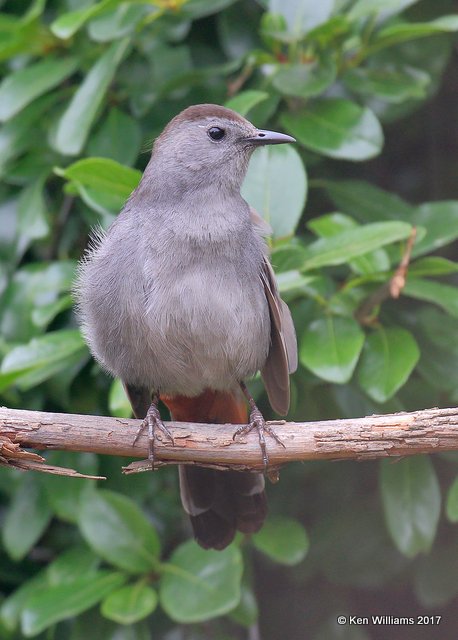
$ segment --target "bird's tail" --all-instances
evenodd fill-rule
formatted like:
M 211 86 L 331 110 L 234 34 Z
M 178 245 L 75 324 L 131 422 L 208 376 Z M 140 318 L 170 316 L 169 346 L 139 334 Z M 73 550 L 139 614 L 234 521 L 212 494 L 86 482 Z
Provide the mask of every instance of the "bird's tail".
M 181 498 L 184 509 L 188 513 L 196 540 L 203 548 L 223 549 L 232 541 L 237 530 L 247 534 L 256 533 L 261 527 L 267 514 L 267 503 L 264 491 L 264 476 L 258 473 L 229 471 L 220 471 L 189 465 L 182 465 L 179 469 Z M 243 397 L 235 392 L 231 393 L 207 390 L 198 397 L 190 398 L 179 396 L 160 396 L 171 412 L 173 420 L 190 422 L 246 424 L 248 419 L 246 406 Z

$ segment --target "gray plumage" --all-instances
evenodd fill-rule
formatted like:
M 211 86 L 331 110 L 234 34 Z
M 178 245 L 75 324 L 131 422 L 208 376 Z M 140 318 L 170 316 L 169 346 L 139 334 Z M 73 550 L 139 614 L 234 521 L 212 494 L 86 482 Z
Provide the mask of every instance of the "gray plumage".
M 200 105 L 187 109 L 170 122 L 155 143 L 150 161 L 140 183 L 107 233 L 97 235 L 80 265 L 76 287 L 78 310 L 85 337 L 94 356 L 109 373 L 122 379 L 126 386 L 167 395 L 197 396 L 207 389 L 226 391 L 237 388 L 240 382 L 261 370 L 273 409 L 285 414 L 289 404 L 289 373 L 296 367 L 296 347 L 294 330 L 288 308 L 280 300 L 262 236 L 262 227 L 239 192 L 252 153 L 257 144 L 293 141 L 285 135 L 270 139 L 238 114 L 217 105 Z M 208 134 L 212 126 L 224 130 L 224 140 L 212 140 Z

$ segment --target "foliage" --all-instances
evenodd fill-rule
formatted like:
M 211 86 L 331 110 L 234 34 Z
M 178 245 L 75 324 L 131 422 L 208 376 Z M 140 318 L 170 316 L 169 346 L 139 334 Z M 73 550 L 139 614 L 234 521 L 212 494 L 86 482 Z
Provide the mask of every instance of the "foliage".
M 364 162 L 384 154 L 384 137 L 402 139 L 406 123 L 439 90 L 458 24 L 451 0 L 323 0 L 186 0 L 38 0 L 4 1 L 0 15 L 0 58 L 5 76 L 0 85 L 0 220 L 0 401 L 11 407 L 129 416 L 129 408 L 118 383 L 110 381 L 91 360 L 72 313 L 71 282 L 92 225 L 108 226 L 139 179 L 153 139 L 172 116 L 191 103 L 214 102 L 231 106 L 261 127 L 284 130 L 296 138 L 298 145 L 262 149 L 254 155 L 242 192 L 272 226 L 271 255 L 283 296 L 292 308 L 299 340 L 300 368 L 293 380 L 292 419 L 322 419 L 457 403 L 458 348 L 452 337 L 458 327 L 458 292 L 452 276 L 458 271 L 450 246 L 458 237 L 458 201 L 444 199 L 415 205 L 365 179 Z M 456 567 L 445 558 L 457 556 L 451 526 L 458 521 L 456 457 L 435 461 L 420 458 L 380 466 L 379 488 L 375 481 L 378 465 L 309 464 L 287 469 L 271 500 L 275 515 L 250 544 L 240 538 L 224 552 L 205 552 L 186 539 L 175 477 L 168 470 L 151 477 L 122 478 L 120 460 L 54 452 L 50 462 L 109 476 L 103 488 L 86 481 L 0 471 L 2 518 L 0 637 L 131 638 L 182 637 L 177 625 L 195 623 L 193 638 L 221 638 L 257 622 L 255 591 L 260 594 L 266 637 L 343 637 L 334 625 L 337 614 L 355 612 L 354 590 L 379 590 L 402 584 L 411 607 L 444 607 L 457 594 Z M 415 226 L 417 231 L 409 277 L 400 299 L 382 301 L 361 323 L 360 306 L 393 275 Z M 305 604 L 289 616 L 288 592 Z M 287 579 L 274 563 L 298 566 Z M 347 638 L 370 638 L 363 629 L 347 630 Z M 446 516 L 440 519 L 441 495 L 446 490 Z M 268 407 L 260 387 L 253 384 L 267 415 Z M 288 583 L 281 593 L 266 584 Z

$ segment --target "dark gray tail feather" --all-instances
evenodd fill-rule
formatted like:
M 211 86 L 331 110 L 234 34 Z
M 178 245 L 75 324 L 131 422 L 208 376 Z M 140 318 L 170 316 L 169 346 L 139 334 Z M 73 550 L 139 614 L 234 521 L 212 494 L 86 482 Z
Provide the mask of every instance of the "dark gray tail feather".
M 181 498 L 183 506 L 190 518 L 196 541 L 204 548 L 224 549 L 233 539 L 237 530 L 246 534 L 255 533 L 261 528 L 267 514 L 267 502 L 264 490 L 264 475 L 250 472 L 219 471 L 183 464 L 179 469 Z M 124 384 L 136 417 L 140 419 L 144 418 L 151 402 L 151 393 L 147 388 Z
M 182 504 L 190 519 L 196 541 L 204 548 L 222 550 L 231 543 L 237 530 L 246 534 L 255 533 L 261 528 L 267 514 L 267 502 L 264 490 L 264 475 L 249 472 L 217 471 L 200 467 L 181 465 L 179 471 L 181 496 Z

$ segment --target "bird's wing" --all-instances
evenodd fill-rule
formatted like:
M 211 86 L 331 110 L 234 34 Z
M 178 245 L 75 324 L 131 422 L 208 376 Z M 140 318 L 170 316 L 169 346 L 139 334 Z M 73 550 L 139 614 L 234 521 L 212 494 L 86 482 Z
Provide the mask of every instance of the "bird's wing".
M 285 415 L 289 410 L 290 395 L 289 374 L 294 372 L 297 368 L 297 344 L 294 326 L 288 306 L 280 298 L 273 271 L 268 259 L 264 257 L 260 275 L 269 308 L 271 323 L 271 344 L 267 359 L 261 373 L 272 408 L 281 415 Z
M 123 382 L 123 385 L 133 410 L 135 417 L 139 419 L 144 419 L 152 402 L 151 393 L 146 387 L 139 387 Z

